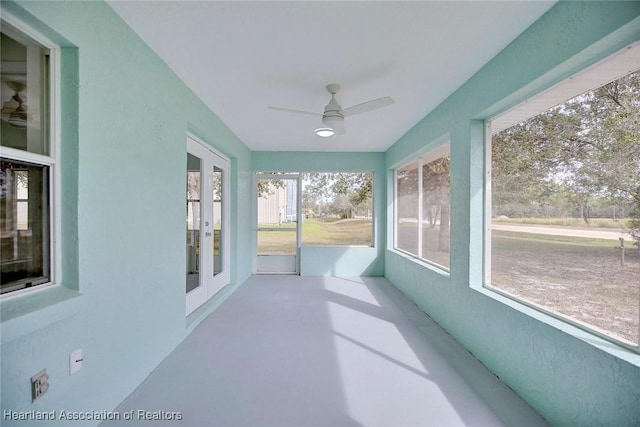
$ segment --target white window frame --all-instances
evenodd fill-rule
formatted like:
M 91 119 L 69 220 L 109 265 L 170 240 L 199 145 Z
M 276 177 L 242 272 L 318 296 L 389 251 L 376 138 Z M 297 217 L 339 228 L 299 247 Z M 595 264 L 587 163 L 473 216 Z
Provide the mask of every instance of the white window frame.
M 448 273 L 451 268 L 439 264 L 423 257 L 423 236 L 422 229 L 423 203 L 423 166 L 436 160 L 443 157 L 450 156 L 450 142 L 446 142 L 430 150 L 425 154 L 415 157 L 399 166 L 393 169 L 394 188 L 393 239 L 393 249 L 435 267 Z M 418 161 L 418 197 L 416 202 L 418 203 L 418 241 L 417 254 L 413 254 L 398 247 L 398 232 L 397 228 L 398 210 L 398 204 L 397 200 L 398 194 L 398 170 L 415 162 Z
M 578 95 L 601 86 L 624 76 L 640 68 L 640 40 L 599 61 L 579 71 L 540 93 L 533 95 L 519 104 L 508 109 L 485 120 L 485 171 L 484 234 L 483 251 L 484 259 L 482 288 L 507 298 L 566 324 L 576 327 L 593 335 L 640 354 L 640 343 L 636 345 L 612 336 L 592 325 L 584 323 L 548 309 L 502 290 L 491 283 L 492 205 L 492 134 L 508 128 L 527 119 L 535 116 Z
M 8 147 L 0 146 L 0 157 L 10 160 L 22 161 L 49 167 L 49 255 L 48 260 L 50 268 L 49 275 L 49 281 L 30 287 L 7 292 L 0 295 L 0 299 L 7 299 L 41 290 L 53 285 L 60 285 L 62 276 L 61 243 L 61 223 L 59 213 L 61 203 L 60 170 L 59 163 L 61 147 L 60 128 L 60 64 L 61 52 L 60 47 L 52 41 L 35 30 L 10 13 L 3 10 L 1 21 L 3 25 L 7 25 L 13 30 L 31 39 L 49 51 L 49 104 L 48 119 L 49 125 L 47 141 L 48 149 L 48 155 L 33 153 Z

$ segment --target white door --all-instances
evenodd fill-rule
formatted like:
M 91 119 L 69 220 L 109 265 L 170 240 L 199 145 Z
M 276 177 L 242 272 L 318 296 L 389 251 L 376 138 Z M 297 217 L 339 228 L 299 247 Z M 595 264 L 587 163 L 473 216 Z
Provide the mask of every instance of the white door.
M 255 274 L 299 274 L 299 262 L 298 258 L 300 237 L 300 178 L 298 174 L 256 174 L 255 184 L 257 197 L 256 222 L 256 240 L 257 244 L 256 259 L 254 270 Z
M 193 312 L 230 282 L 229 207 L 229 160 L 216 152 L 190 134 L 187 138 L 186 235 L 186 314 Z

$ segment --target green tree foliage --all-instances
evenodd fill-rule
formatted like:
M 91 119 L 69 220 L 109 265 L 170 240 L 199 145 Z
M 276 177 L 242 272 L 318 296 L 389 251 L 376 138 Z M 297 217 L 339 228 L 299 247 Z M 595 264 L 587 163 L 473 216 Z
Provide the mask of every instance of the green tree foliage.
M 274 177 L 271 179 L 257 179 L 257 195 L 262 198 L 266 198 L 270 195 L 274 194 L 279 188 L 285 188 L 286 184 L 285 180 L 281 179 L 277 179 L 277 176 L 282 174 L 280 173 L 273 173 Z
M 549 110 L 494 135 L 492 141 L 492 185 L 494 214 L 499 215 L 501 209 L 514 204 L 528 206 L 528 215 L 535 215 L 532 206 L 554 206 L 563 214 L 568 211 L 579 212 L 588 223 L 592 207 L 605 201 L 611 205 L 627 207 L 629 212 L 635 212 L 636 218 L 635 226 L 637 235 L 640 228 L 640 72 L 637 71 L 592 91 L 587 92 Z
M 337 214 L 347 218 L 352 218 L 357 211 L 364 213 L 371 208 L 371 204 L 373 193 L 373 173 L 346 173 L 342 172 L 326 173 L 313 172 L 303 174 L 304 187 L 303 194 L 303 204 L 305 208 L 320 212 L 324 211 L 328 213 Z

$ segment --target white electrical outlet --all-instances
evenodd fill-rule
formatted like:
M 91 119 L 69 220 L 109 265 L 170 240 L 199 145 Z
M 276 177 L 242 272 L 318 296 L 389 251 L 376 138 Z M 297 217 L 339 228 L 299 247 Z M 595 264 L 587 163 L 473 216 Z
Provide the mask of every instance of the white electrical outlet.
M 83 357 L 82 354 L 82 349 L 78 349 L 74 351 L 73 350 L 70 354 L 69 361 L 69 368 L 70 376 L 74 374 L 82 368 Z
M 31 378 L 32 398 L 32 402 L 39 398 L 46 393 L 49 387 L 48 381 L 49 377 L 45 369 L 35 375 Z

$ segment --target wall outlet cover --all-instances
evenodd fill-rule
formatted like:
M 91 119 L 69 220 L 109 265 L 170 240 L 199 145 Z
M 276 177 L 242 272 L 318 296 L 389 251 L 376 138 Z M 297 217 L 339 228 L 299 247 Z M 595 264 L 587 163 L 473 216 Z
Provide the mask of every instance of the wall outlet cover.
M 38 399 L 48 391 L 49 385 L 48 383 L 49 377 L 45 369 L 44 369 L 38 373 L 31 378 L 32 402 Z
M 69 362 L 69 370 L 70 376 L 74 374 L 82 368 L 83 357 L 82 354 L 82 349 L 78 349 L 76 350 L 75 350 L 70 353 Z

